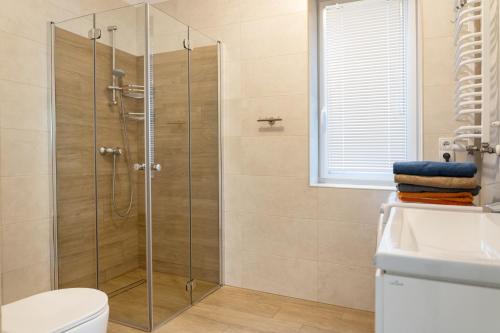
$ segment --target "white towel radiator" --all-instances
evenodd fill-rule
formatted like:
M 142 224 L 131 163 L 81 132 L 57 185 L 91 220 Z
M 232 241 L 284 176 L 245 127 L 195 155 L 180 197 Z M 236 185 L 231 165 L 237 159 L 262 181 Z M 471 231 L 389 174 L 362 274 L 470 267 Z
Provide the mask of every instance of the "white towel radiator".
M 455 43 L 456 47 L 455 62 L 455 76 L 456 84 L 454 108 L 455 112 L 455 119 L 463 123 L 454 133 L 454 150 L 472 152 L 477 151 L 494 153 L 496 149 L 490 143 L 492 129 L 496 130 L 500 123 L 498 119 L 498 44 L 499 40 L 498 5 L 498 0 L 457 0 L 456 5 L 455 30 Z

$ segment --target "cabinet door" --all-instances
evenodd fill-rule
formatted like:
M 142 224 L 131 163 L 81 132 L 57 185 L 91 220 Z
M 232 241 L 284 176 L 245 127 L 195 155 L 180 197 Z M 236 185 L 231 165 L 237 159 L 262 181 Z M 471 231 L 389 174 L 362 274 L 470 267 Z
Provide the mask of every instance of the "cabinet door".
M 500 332 L 500 316 L 498 315 L 500 307 L 500 290 L 474 286 L 469 286 L 451 283 L 395 276 L 385 274 L 383 285 L 383 315 L 384 333 L 496 333 Z

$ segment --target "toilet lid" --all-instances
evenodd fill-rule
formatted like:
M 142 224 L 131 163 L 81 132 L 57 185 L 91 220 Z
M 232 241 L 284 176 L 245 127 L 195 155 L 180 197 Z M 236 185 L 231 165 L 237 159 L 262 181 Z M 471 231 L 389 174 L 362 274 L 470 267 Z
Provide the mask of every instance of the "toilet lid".
M 75 288 L 71 289 L 63 289 L 51 291 L 39 294 L 2 306 L 2 329 L 6 332 L 24 333 L 45 332 L 64 332 L 72 328 L 88 321 L 94 318 L 106 310 L 108 299 L 106 294 L 98 290 L 83 288 Z

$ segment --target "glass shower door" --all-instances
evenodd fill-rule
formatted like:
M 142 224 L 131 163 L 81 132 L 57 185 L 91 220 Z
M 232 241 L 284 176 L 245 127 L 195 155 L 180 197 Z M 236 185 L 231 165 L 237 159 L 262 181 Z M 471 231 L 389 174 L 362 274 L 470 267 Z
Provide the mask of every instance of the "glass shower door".
M 96 177 L 98 216 L 97 240 L 98 266 L 98 287 L 107 293 L 109 299 L 111 320 L 146 330 L 150 329 L 150 307 L 148 294 L 150 289 L 148 278 L 147 247 L 145 205 L 145 174 L 144 170 L 145 156 L 144 75 L 144 71 L 145 9 L 143 5 L 125 7 L 96 14 L 95 24 L 101 35 L 96 44 L 95 68 L 96 114 Z
M 161 166 L 161 171 L 151 170 L 151 199 L 153 299 L 153 314 L 155 327 L 191 305 L 189 282 L 190 278 L 190 135 L 188 51 L 185 47 L 188 36 L 188 27 L 150 5 L 150 16 L 151 84 L 151 125 L 150 132 L 151 160 L 152 164 Z

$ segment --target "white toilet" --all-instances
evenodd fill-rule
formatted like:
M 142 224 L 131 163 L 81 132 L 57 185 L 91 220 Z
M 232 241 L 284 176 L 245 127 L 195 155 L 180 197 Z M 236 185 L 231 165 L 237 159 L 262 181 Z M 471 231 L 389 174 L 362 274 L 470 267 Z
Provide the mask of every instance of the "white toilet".
M 64 332 L 73 333 L 106 333 L 109 313 L 108 298 L 106 294 L 98 290 L 83 288 L 76 288 L 72 289 L 63 289 L 51 291 L 39 294 L 2 306 L 2 332 L 7 333 L 60 333 Z

